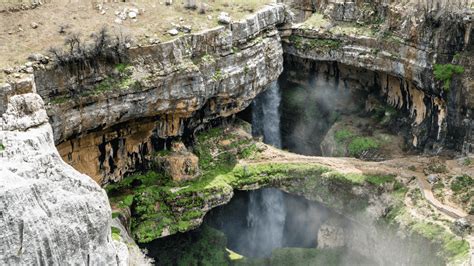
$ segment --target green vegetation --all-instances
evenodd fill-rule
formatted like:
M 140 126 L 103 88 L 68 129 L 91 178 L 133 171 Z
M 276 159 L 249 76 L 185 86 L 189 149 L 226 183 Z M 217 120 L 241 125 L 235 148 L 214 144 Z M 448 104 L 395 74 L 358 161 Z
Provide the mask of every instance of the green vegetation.
M 425 170 L 430 173 L 447 173 L 448 171 L 446 166 L 444 163 L 436 161 L 432 161 Z
M 412 230 L 417 233 L 431 241 L 438 243 L 442 246 L 443 255 L 453 261 L 466 257 L 469 253 L 469 244 L 467 241 L 456 238 L 453 234 L 449 233 L 446 229 L 439 225 L 431 223 L 418 222 L 412 226 Z
M 166 238 L 157 240 L 155 245 L 160 247 L 159 251 L 154 251 L 150 249 L 151 254 L 156 252 L 155 261 L 158 265 L 230 265 L 230 260 L 226 252 L 227 239 L 223 233 L 208 226 L 202 226 L 202 227 L 194 231 L 189 232 L 185 234 L 174 235 Z
M 118 218 L 120 215 L 120 213 L 118 212 L 112 212 L 112 219 Z
M 443 82 L 443 88 L 445 91 L 449 91 L 453 75 L 457 74 L 461 74 L 465 71 L 464 67 L 456 65 L 450 64 L 435 64 L 433 70 L 434 75 L 436 79 Z
M 201 62 L 208 63 L 214 63 L 215 61 L 214 57 L 212 55 L 205 53 L 207 54 L 204 54 L 201 58 Z
M 470 166 L 473 162 L 471 158 L 465 158 L 463 161 L 463 165 L 466 166 Z
M 341 174 L 316 164 L 298 163 L 283 163 L 237 164 L 238 160 L 248 158 L 259 158 L 259 146 L 250 138 L 244 137 L 236 133 L 225 133 L 222 128 L 213 128 L 197 135 L 194 147 L 194 152 L 199 158 L 199 166 L 202 173 L 197 179 L 176 183 L 162 173 L 151 171 L 126 177 L 120 182 L 106 186 L 112 205 L 115 209 L 130 208 L 134 214 L 131 225 L 132 234 L 138 242 L 145 243 L 161 237 L 163 232 L 170 234 L 188 231 L 198 226 L 204 214 L 202 210 L 205 206 L 209 206 L 230 196 L 233 189 L 241 189 L 254 186 L 265 186 L 271 184 L 278 184 L 288 190 L 322 197 L 328 205 L 340 210 L 362 210 L 368 205 L 368 196 L 351 194 L 353 186 L 360 186 L 366 183 L 368 177 L 360 174 Z
M 352 156 L 358 157 L 362 155 L 363 152 L 373 149 L 377 149 L 379 148 L 379 144 L 374 138 L 368 137 L 356 137 L 349 143 L 348 148 L 349 154 Z
M 351 138 L 354 136 L 354 133 L 351 131 L 347 129 L 342 129 L 337 131 L 336 131 L 334 135 L 336 142 L 341 143 L 342 143 Z
M 219 81 L 223 79 L 223 75 L 221 70 L 217 70 L 214 74 L 212 78 L 215 81 Z
M 121 232 L 119 228 L 115 227 L 111 227 L 111 230 L 112 238 L 117 241 L 120 241 L 121 237 L 120 234 Z
M 127 75 L 119 78 L 115 78 L 109 77 L 103 80 L 97 85 L 92 90 L 91 94 L 96 95 L 104 92 L 111 91 L 115 89 L 124 90 L 132 88 L 133 89 L 137 88 L 139 85 L 138 81 L 134 80 L 131 76 Z M 89 94 L 90 93 L 86 93 L 84 96 Z
M 461 57 L 461 55 L 458 51 L 458 53 L 456 53 L 453 57 L 454 60 L 459 61 Z
M 124 72 L 130 69 L 129 67 L 131 66 L 128 64 L 120 63 L 115 66 L 115 70 L 116 70 L 120 73 L 126 73 Z
M 347 259 L 353 265 L 373 265 L 373 262 L 362 256 L 352 253 L 348 253 L 347 250 L 341 248 L 333 249 L 298 248 L 280 248 L 274 250 L 269 258 L 255 259 L 247 258 L 237 261 L 235 265 L 241 266 L 245 266 L 249 265 L 256 266 L 270 265 L 274 266 L 301 265 L 339 265 L 343 264 L 343 260 Z
M 4 151 L 5 149 L 5 145 L 4 147 L 3 143 L 0 143 L 0 152 Z
M 395 176 L 393 175 L 368 175 L 366 179 L 368 183 L 375 185 L 381 185 L 386 183 L 395 181 Z
M 467 175 L 461 175 L 463 176 L 458 176 L 454 178 L 453 182 L 451 184 L 451 189 L 455 192 L 459 192 L 464 190 L 468 190 L 472 188 L 473 185 L 474 187 L 474 179 Z
M 373 118 L 378 121 L 379 124 L 384 126 L 389 124 L 398 114 L 398 110 L 393 107 L 389 105 L 381 105 L 383 106 L 378 106 L 374 109 L 373 114 Z
M 320 13 L 313 13 L 313 15 L 304 22 L 302 26 L 304 28 L 322 28 L 328 26 L 330 23 L 330 21 L 324 18 L 324 15 Z

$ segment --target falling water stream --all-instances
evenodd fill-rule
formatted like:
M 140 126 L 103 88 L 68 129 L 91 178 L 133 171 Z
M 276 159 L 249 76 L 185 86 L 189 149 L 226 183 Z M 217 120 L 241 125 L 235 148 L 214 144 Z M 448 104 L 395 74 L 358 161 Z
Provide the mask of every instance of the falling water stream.
M 260 193 L 250 193 L 249 198 L 249 206 L 247 216 L 248 235 L 251 240 L 248 244 L 253 246 L 249 250 L 254 250 L 256 254 L 263 255 L 269 255 L 273 249 L 283 246 L 283 235 L 285 223 L 285 205 L 283 201 L 283 195 L 281 191 L 274 189 L 265 189 Z M 281 147 L 280 120 L 280 115 L 279 110 L 281 99 L 280 89 L 277 80 L 269 85 L 266 91 L 259 95 L 253 103 L 252 114 L 252 123 L 254 126 L 253 134 L 263 136 L 264 142 L 279 148 Z

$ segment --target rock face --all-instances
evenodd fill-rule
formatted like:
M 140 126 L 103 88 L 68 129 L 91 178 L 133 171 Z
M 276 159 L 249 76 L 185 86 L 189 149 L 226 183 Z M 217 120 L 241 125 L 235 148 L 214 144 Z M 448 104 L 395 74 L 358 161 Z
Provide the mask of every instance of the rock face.
M 382 92 L 388 103 L 399 109 L 410 110 L 414 118 L 411 141 L 414 146 L 423 147 L 427 146 L 427 150 L 439 150 L 442 146 L 472 153 L 472 115 L 474 108 L 471 101 L 473 84 L 467 76 L 472 76 L 472 53 L 474 45 L 472 39 L 472 21 L 470 11 L 460 12 L 442 12 L 438 15 L 415 8 L 410 10 L 396 3 L 385 5 L 376 0 L 366 4 L 360 1 L 322 1 L 315 6 L 321 14 L 314 15 L 306 23 L 295 25 L 291 28 L 282 28 L 283 47 L 286 54 L 315 61 L 333 61 L 379 73 L 381 82 L 386 85 Z M 466 70 L 463 76 L 454 76 L 450 88 L 443 88 L 442 81 L 436 80 L 433 71 L 435 64 L 458 64 Z M 307 10 L 308 4 L 304 1 L 296 1 L 293 5 L 299 5 L 300 9 Z
M 2 147 L 0 154 L 0 235 L 2 241 L 0 248 L 0 265 L 60 265 L 64 263 L 82 265 L 117 265 L 116 251 L 111 238 L 110 230 L 111 212 L 107 196 L 103 190 L 89 177 L 78 172 L 62 160 L 55 147 L 53 134 L 41 97 L 34 93 L 26 93 L 9 97 L 7 110 L 0 118 L 0 140 Z M 34 87 L 30 85 L 30 91 L 34 92 Z
M 172 41 L 147 47 L 138 47 L 129 50 L 129 63 L 113 65 L 98 62 L 97 66 L 82 69 L 56 68 L 35 71 L 35 79 L 38 93 L 45 100 L 56 143 L 63 158 L 80 171 L 89 175 L 102 184 L 112 180 L 120 180 L 126 172 L 131 172 L 145 160 L 145 155 L 162 148 L 158 143 L 167 138 L 190 134 L 195 128 L 214 119 L 228 117 L 246 108 L 258 93 L 264 90 L 266 85 L 277 79 L 283 69 L 283 53 L 279 36 L 276 26 L 286 21 L 284 5 L 272 5 L 267 7 L 246 19 L 200 33 L 186 35 Z M 118 77 L 119 81 L 107 87 L 102 86 L 107 76 L 126 65 Z M 71 99 L 70 92 L 77 93 Z
M 192 153 L 187 150 L 183 143 L 178 142 L 174 142 L 170 153 L 156 158 L 156 163 L 158 167 L 162 169 L 166 175 L 170 176 L 174 181 L 181 181 L 194 179 L 195 177 L 199 176 L 199 172 L 198 157 Z
M 345 238 L 344 229 L 343 225 L 339 224 L 339 220 L 334 219 L 334 220 L 329 219 L 321 226 L 318 232 L 317 243 L 317 248 L 334 248 L 343 247 L 346 241 Z

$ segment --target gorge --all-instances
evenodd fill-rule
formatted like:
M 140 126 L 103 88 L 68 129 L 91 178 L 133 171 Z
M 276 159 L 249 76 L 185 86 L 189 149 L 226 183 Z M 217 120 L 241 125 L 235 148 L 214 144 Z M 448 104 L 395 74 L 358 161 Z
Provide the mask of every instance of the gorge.
M 208 10 L 181 8 L 182 3 L 118 3 L 106 1 L 93 9 L 91 23 L 116 17 L 111 10 L 125 7 L 140 16 L 120 22 L 123 31 L 133 32 L 132 39 L 106 28 L 83 40 L 65 36 L 68 46 L 37 55 L 28 62 L 4 71 L 0 81 L 0 265 L 72 264 L 87 265 L 285 265 L 469 265 L 473 264 L 474 160 L 473 4 L 468 1 L 403 1 L 326 1 L 286 0 L 259 4 L 245 0 L 230 3 L 208 2 Z M 47 1 L 17 10 L 11 6 L 0 10 L 1 22 L 23 18 L 25 14 L 39 14 L 62 4 Z M 154 41 L 134 35 L 161 18 L 176 16 L 172 25 L 180 31 L 176 37 L 167 30 Z M 1 34 L 5 51 L 12 52 L 15 38 L 29 39 L 28 30 Z M 185 23 L 196 23 L 187 31 Z M 49 26 L 47 20 L 38 29 Z

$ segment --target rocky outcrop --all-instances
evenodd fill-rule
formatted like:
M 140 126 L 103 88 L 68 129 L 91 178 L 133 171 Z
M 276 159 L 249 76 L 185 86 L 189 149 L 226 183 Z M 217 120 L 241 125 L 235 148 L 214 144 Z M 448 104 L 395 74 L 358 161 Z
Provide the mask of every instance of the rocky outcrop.
M 65 263 L 83 265 L 117 265 L 116 250 L 112 242 L 110 230 L 111 212 L 107 196 L 104 191 L 89 177 L 78 172 L 62 160 L 55 147 L 53 134 L 41 97 L 34 93 L 34 86 L 30 83 L 29 92 L 10 96 L 6 111 L 0 118 L 0 210 L 0 237 L 2 241 L 0 248 L 0 265 L 61 265 Z
M 171 151 L 166 151 L 162 152 L 163 154 L 156 156 L 154 163 L 156 164 L 157 168 L 161 169 L 165 174 L 167 176 L 171 177 L 172 180 L 177 181 L 182 181 L 191 180 L 199 176 L 199 172 L 198 157 L 191 152 L 187 150 L 182 142 L 173 142 L 172 145 Z
M 246 108 L 258 93 L 264 90 L 267 84 L 277 79 L 283 69 L 282 47 L 276 26 L 286 22 L 286 13 L 283 5 L 270 5 L 242 21 L 235 22 L 199 33 L 186 35 L 165 43 L 146 47 L 129 48 L 127 62 L 119 64 L 107 64 L 101 61 L 80 68 L 74 67 L 43 66 L 34 73 L 38 92 L 45 101 L 56 143 L 63 158 L 77 169 L 91 176 L 100 183 L 121 179 L 125 173 L 135 171 L 145 160 L 144 156 L 163 147 L 154 145 L 166 138 L 188 135 L 196 128 L 216 118 L 228 117 Z M 112 75 L 115 81 L 109 81 Z
M 409 10 L 396 3 L 385 5 L 376 0 L 371 4 L 360 1 L 321 1 L 316 6 L 319 13 L 315 14 L 304 23 L 294 25 L 290 28 L 282 28 L 283 46 L 285 53 L 299 58 L 317 61 L 333 61 L 379 73 L 382 84 L 382 94 L 386 97 L 386 101 L 397 108 L 409 110 L 414 118 L 411 142 L 416 146 L 438 151 L 442 146 L 462 150 L 466 143 L 472 143 L 470 133 L 473 106 L 459 95 L 470 98 L 472 94 L 472 84 L 468 82 L 468 74 L 471 68 L 464 57 L 472 57 L 472 11 L 449 11 L 443 10 L 437 13 L 420 9 Z M 442 82 L 434 78 L 433 69 L 436 64 L 448 64 L 458 64 L 466 70 L 463 76 L 453 78 L 456 85 L 451 84 L 450 88 L 443 88 Z M 456 83 L 456 79 L 465 81 Z M 434 138 L 435 142 L 427 140 Z M 428 125 L 420 126 L 423 122 Z
M 187 35 L 165 43 L 152 46 L 132 48 L 128 50 L 128 62 L 124 62 L 129 72 L 123 84 L 112 84 L 108 87 L 97 87 L 117 66 L 97 62 L 99 66 L 91 66 L 84 69 L 67 69 L 53 66 L 46 70 L 39 70 L 35 72 L 37 91 L 48 104 L 47 108 L 55 134 L 56 144 L 94 130 L 103 130 L 118 124 L 139 118 L 153 117 L 159 122 L 158 135 L 163 137 L 176 136 L 183 134 L 185 120 L 192 117 L 201 109 L 207 107 L 202 120 L 228 116 L 245 108 L 250 102 L 267 84 L 276 79 L 282 70 L 282 53 L 279 36 L 275 26 L 285 22 L 285 8 L 281 5 L 267 7 L 246 20 L 219 27 L 199 33 Z M 70 96 L 70 90 L 79 93 L 76 98 Z

